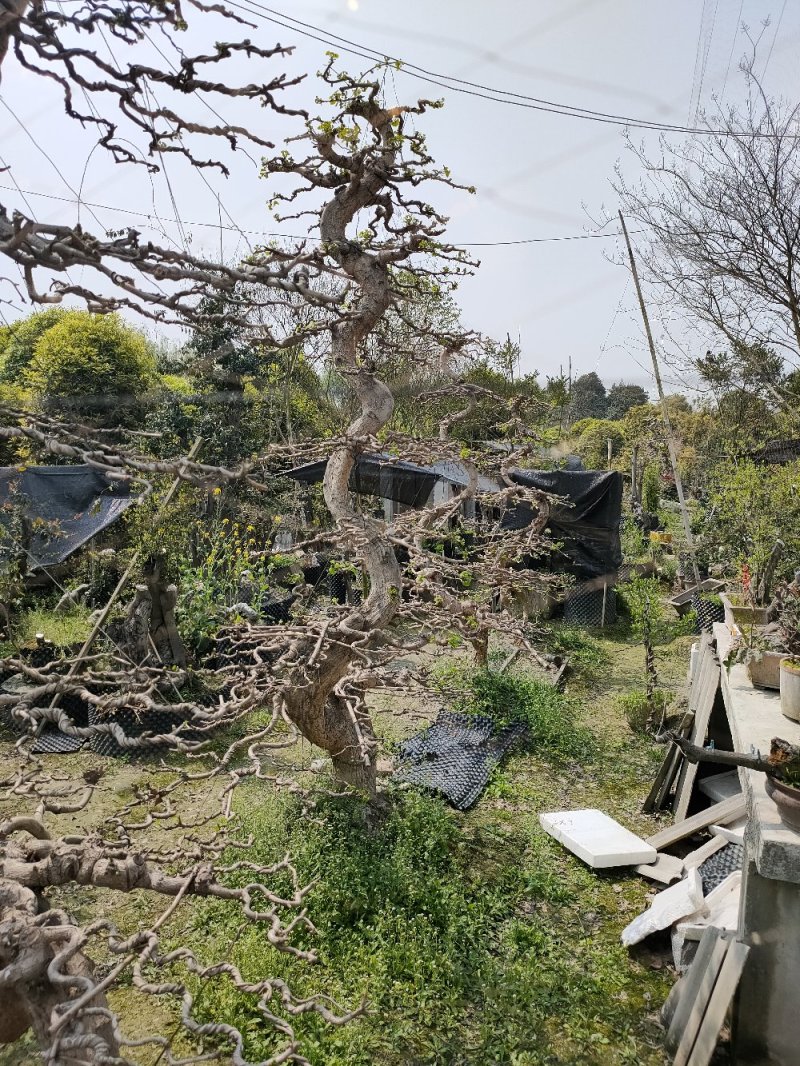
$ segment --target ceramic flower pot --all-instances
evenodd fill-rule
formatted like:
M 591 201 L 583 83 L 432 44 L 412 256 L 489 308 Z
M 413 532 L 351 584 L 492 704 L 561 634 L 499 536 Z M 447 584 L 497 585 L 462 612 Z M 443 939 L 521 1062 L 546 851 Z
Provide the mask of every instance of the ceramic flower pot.
M 766 780 L 766 791 L 778 808 L 781 820 L 788 827 L 800 833 L 800 789 L 768 776 Z
M 781 712 L 787 717 L 795 721 L 800 721 L 800 660 L 784 658 L 780 663 L 780 682 Z
M 755 607 L 748 605 L 739 605 L 732 602 L 729 595 L 723 593 L 719 594 L 725 609 L 725 623 L 730 627 L 735 624 L 744 630 L 756 626 L 762 626 L 767 624 L 767 614 L 768 608 Z
M 751 656 L 747 663 L 747 670 L 752 684 L 756 687 L 774 690 L 780 690 L 780 664 L 785 655 L 781 652 L 775 651 L 765 651 Z

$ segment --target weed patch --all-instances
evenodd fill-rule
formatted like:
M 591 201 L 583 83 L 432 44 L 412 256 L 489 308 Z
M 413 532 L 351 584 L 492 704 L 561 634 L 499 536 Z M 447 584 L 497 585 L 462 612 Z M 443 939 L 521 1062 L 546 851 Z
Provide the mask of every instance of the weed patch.
M 482 715 L 493 718 L 500 726 L 520 721 L 527 727 L 529 743 L 542 757 L 560 761 L 573 760 L 584 762 L 593 760 L 598 752 L 598 742 L 590 730 L 578 722 L 575 704 L 547 682 L 521 674 L 500 673 L 484 670 L 462 671 L 456 670 L 447 671 L 446 680 L 449 686 L 456 686 L 452 708 L 460 713 Z

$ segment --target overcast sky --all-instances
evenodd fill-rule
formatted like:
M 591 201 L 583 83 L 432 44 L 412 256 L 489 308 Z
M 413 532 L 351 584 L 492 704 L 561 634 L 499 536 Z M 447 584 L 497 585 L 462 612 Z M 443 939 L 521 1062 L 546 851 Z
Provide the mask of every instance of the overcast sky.
M 771 19 L 758 52 L 767 90 L 796 100 L 800 45 L 800 4 L 779 0 L 676 0 L 657 4 L 631 0 L 351 0 L 272 0 L 270 7 L 314 26 L 435 72 L 516 93 L 624 116 L 693 125 L 699 108 L 712 107 L 714 94 L 732 104 L 744 97 L 744 80 L 736 66 L 749 45 L 740 24 L 757 34 L 764 19 Z M 433 155 L 463 181 L 477 186 L 477 196 L 448 195 L 449 236 L 454 243 L 497 242 L 580 236 L 591 231 L 603 208 L 617 210 L 610 182 L 618 158 L 632 175 L 632 163 L 625 162 L 622 128 L 498 103 L 427 84 L 401 70 L 385 83 L 390 104 L 424 95 L 445 98 L 445 110 L 430 112 L 423 121 Z M 207 172 L 205 178 L 171 160 L 169 174 L 175 206 L 163 173 L 150 180 L 142 168 L 115 168 L 67 118 L 48 84 L 8 63 L 4 67 L 2 98 L 17 116 L 0 106 L 0 165 L 6 164 L 40 220 L 75 221 L 75 205 L 31 194 L 74 198 L 80 188 L 85 201 L 159 216 L 161 223 L 102 208 L 82 209 L 86 226 L 115 228 L 131 224 L 212 253 L 230 256 L 248 250 L 230 222 L 249 232 L 277 229 L 267 211 L 268 185 L 257 177 L 257 167 L 239 153 L 230 180 Z M 572 361 L 573 375 L 595 370 L 608 382 L 623 379 L 651 387 L 647 356 L 626 270 L 613 262 L 618 240 L 584 239 L 474 248 L 482 266 L 458 291 L 465 324 L 494 337 L 521 337 L 524 369 L 552 375 Z M 262 20 L 254 40 L 296 45 L 290 68 L 312 73 L 323 65 L 327 45 Z M 272 140 L 297 131 L 295 126 L 263 112 Z M 24 208 L 8 174 L 0 174 L 3 203 Z M 308 105 L 318 89 L 309 78 L 291 98 Z M 656 148 L 658 135 L 634 130 L 631 135 Z M 361 69 L 365 61 L 347 55 L 347 69 Z M 691 349 L 694 335 L 684 327 L 681 336 Z M 175 222 L 175 209 L 186 224 L 181 231 Z M 230 229 L 214 230 L 220 219 Z

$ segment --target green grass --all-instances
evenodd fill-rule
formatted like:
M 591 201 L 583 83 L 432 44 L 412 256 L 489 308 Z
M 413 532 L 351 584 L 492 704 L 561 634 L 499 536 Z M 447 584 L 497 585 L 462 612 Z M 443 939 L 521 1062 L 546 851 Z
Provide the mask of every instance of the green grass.
M 12 622 L 12 643 L 17 647 L 35 642 L 37 633 L 43 633 L 45 638 L 60 648 L 82 643 L 92 629 L 89 621 L 90 611 L 86 608 L 78 606 L 67 611 L 59 612 L 38 608 L 22 612 Z
M 251 788 L 246 798 L 245 829 L 256 838 L 248 858 L 269 863 L 290 850 L 302 880 L 317 879 L 310 907 L 321 964 L 313 967 L 286 958 L 267 946 L 262 930 L 250 925 L 237 937 L 241 916 L 218 904 L 203 904 L 195 909 L 193 927 L 207 957 L 232 957 L 248 980 L 275 974 L 289 981 L 297 994 L 326 993 L 350 1009 L 366 998 L 369 1013 L 340 1029 L 331 1029 L 310 1013 L 293 1021 L 305 1054 L 315 1065 L 340 1066 L 461 1063 L 556 1064 L 662 1063 L 654 1027 L 640 1018 L 655 987 L 665 995 L 664 981 L 648 981 L 618 942 L 620 899 L 609 879 L 590 872 L 528 821 L 513 827 L 474 825 L 432 798 L 400 791 L 383 823 L 371 827 L 359 805 L 327 805 L 316 813 L 323 825 L 303 821 L 296 801 L 273 798 L 253 806 L 259 790 Z M 267 1057 L 277 1046 L 252 1003 L 221 980 L 204 984 L 198 1013 L 203 1020 L 230 1020 L 247 1034 L 250 1057 Z
M 263 924 L 246 921 L 236 905 L 196 899 L 178 911 L 165 930 L 165 948 L 189 944 L 204 965 L 227 959 L 239 965 L 246 980 L 283 977 L 297 996 L 327 995 L 345 1011 L 367 1002 L 365 1015 L 334 1029 L 311 1012 L 292 1019 L 302 1053 L 316 1066 L 662 1066 L 668 1062 L 656 1016 L 673 979 L 667 970 L 650 968 L 647 953 L 625 951 L 619 932 L 646 904 L 650 884 L 626 870 L 593 872 L 542 831 L 538 815 L 545 810 L 597 806 L 643 836 L 653 832 L 657 822 L 639 809 L 663 750 L 630 730 L 624 714 L 625 696 L 644 687 L 643 652 L 624 621 L 612 629 L 588 632 L 554 625 L 547 646 L 570 656 L 572 666 L 564 695 L 524 672 L 500 675 L 453 666 L 441 681 L 449 707 L 528 723 L 531 743 L 505 761 L 474 810 L 459 815 L 436 798 L 395 787 L 380 819 L 353 801 L 321 796 L 309 813 L 298 798 L 255 780 L 243 783 L 234 796 L 242 834 L 254 838 L 247 852 L 233 851 L 229 859 L 271 863 L 291 854 L 302 883 L 315 882 L 306 904 L 317 932 L 297 931 L 295 942 L 320 954 L 315 966 L 271 948 Z M 254 996 L 239 992 L 222 976 L 193 984 L 199 1020 L 236 1024 L 245 1035 L 245 1054 L 256 1062 L 284 1046 L 258 1011 Z M 171 1032 L 177 1020 L 177 1004 L 163 996 L 150 1006 L 125 982 L 111 997 L 128 1031 Z M 140 893 L 123 898 L 101 893 L 99 902 L 127 934 L 151 921 L 165 903 Z M 666 691 L 683 683 L 690 637 L 678 637 L 657 647 L 658 673 Z M 80 921 L 98 915 L 98 900 L 89 890 L 74 888 L 54 893 L 54 905 L 67 905 Z M 107 803 L 126 799 L 134 766 L 108 761 Z M 36 1062 L 30 1043 L 0 1053 L 1 1066 Z M 287 752 L 286 759 L 302 763 L 301 754 Z M 155 1056 L 147 1052 L 141 1066 L 151 1066 Z M 184 968 L 175 966 L 175 978 L 186 979 Z M 268 1007 L 283 1014 L 275 996 Z M 271 878 L 272 889 L 289 887 Z
M 486 715 L 494 719 L 502 726 L 516 721 L 526 725 L 528 734 L 527 743 L 552 759 L 561 760 L 575 759 L 589 761 L 597 756 L 598 744 L 591 731 L 578 722 L 576 704 L 543 680 L 519 674 L 493 672 L 486 670 L 473 670 L 461 674 L 461 691 L 453 701 L 453 709 L 463 713 Z M 448 671 L 448 679 L 458 678 L 460 671 Z

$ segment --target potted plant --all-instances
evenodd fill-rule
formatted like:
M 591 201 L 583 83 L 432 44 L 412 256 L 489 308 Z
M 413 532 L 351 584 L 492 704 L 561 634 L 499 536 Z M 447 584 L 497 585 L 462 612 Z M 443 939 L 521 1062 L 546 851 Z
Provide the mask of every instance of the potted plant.
M 780 660 L 780 679 L 779 683 L 781 700 L 781 711 L 786 717 L 796 721 L 800 721 L 800 658 L 793 658 L 785 657 Z
M 773 607 L 777 615 L 774 627 L 780 639 L 780 644 L 785 654 L 780 663 L 781 712 L 791 720 L 800 721 L 800 581 L 796 575 L 794 582 L 783 584 L 778 590 Z
M 722 599 L 725 606 L 725 622 L 730 628 L 735 624 L 741 628 L 756 625 L 766 625 L 769 618 L 770 593 L 773 575 L 783 549 L 783 543 L 778 540 L 758 578 L 754 579 L 750 565 L 747 561 L 741 565 L 739 588 L 722 594 Z
M 725 661 L 727 669 L 737 663 L 745 664 L 751 683 L 756 687 L 775 690 L 780 689 L 780 662 L 788 654 L 777 633 L 753 626 L 744 631 L 738 630 Z
M 776 689 L 787 688 L 787 706 L 795 706 L 789 704 L 793 678 L 792 661 L 800 660 L 800 585 L 797 581 L 790 584 L 784 582 L 778 589 L 774 600 L 767 610 L 769 621 L 765 626 L 752 625 L 742 630 L 736 627 L 734 640 L 726 660 L 728 668 L 735 663 L 744 663 L 753 684 L 757 687 Z M 786 681 L 782 686 L 781 677 L 781 663 L 786 661 Z M 796 712 L 790 711 L 786 716 L 794 718 Z

